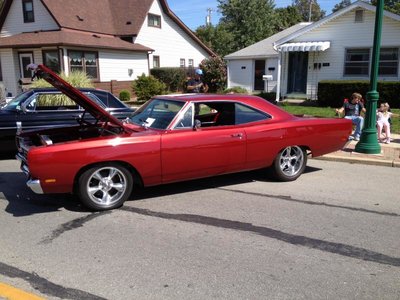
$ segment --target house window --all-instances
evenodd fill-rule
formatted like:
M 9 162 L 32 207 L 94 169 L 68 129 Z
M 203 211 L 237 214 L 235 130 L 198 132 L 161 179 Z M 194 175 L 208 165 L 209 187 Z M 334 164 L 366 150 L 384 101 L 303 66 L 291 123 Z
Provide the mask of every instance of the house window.
M 191 67 L 191 69 L 194 65 L 194 60 L 193 59 L 189 59 L 188 62 L 188 67 Z
M 362 10 L 356 10 L 355 13 L 355 22 L 358 23 L 362 23 L 364 19 L 364 11 Z
M 182 58 L 180 60 L 180 66 L 181 68 L 185 68 L 186 64 L 185 60 L 186 59 Z
M 52 70 L 57 73 L 60 73 L 61 68 L 60 67 L 60 62 L 59 55 L 57 50 L 47 50 L 42 52 L 43 54 L 43 64 Z
M 344 71 L 344 75 L 353 76 L 368 76 L 369 72 L 370 49 L 347 49 L 346 52 Z
M 399 49 L 397 48 L 381 48 L 380 51 L 380 56 L 379 69 L 378 74 L 384 76 L 396 76 L 396 78 L 398 74 L 399 56 Z
M 24 23 L 29 23 L 34 22 L 34 16 L 33 5 L 33 1 L 31 0 L 22 0 L 23 13 Z
M 98 58 L 97 60 L 98 55 L 97 52 L 75 51 L 69 51 L 70 67 L 70 71 L 81 71 L 85 72 L 88 76 L 94 79 L 98 79 Z
M 158 56 L 153 56 L 153 68 L 159 68 L 160 66 L 160 57 Z
M 154 27 L 161 28 L 161 16 L 152 14 L 148 14 L 148 26 L 150 27 Z

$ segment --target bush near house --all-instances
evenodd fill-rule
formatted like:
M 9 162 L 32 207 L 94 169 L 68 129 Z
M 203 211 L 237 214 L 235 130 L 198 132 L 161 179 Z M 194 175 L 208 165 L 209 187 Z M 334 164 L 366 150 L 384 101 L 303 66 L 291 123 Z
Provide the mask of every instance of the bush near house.
M 339 107 L 343 106 L 343 98 L 350 98 L 353 92 L 358 92 L 362 94 L 365 100 L 368 91 L 370 91 L 370 85 L 369 81 L 345 81 L 342 80 L 338 81 L 320 81 L 318 84 L 318 103 L 320 106 Z M 379 102 L 388 102 L 391 107 L 396 108 L 400 108 L 400 82 L 379 81 L 377 88 L 379 92 Z
M 162 82 L 153 76 L 152 75 L 148 76 L 144 74 L 140 75 L 136 80 L 135 79 L 132 85 L 133 90 L 134 90 L 138 100 L 148 100 L 152 97 L 156 95 L 158 95 L 165 94 L 167 90 L 166 85 Z
M 68 76 L 63 73 L 59 76 L 62 78 L 73 86 L 79 88 L 93 88 L 93 84 L 91 78 L 87 76 L 86 72 L 78 71 L 72 71 Z M 75 102 L 65 95 L 61 94 L 59 95 L 47 95 L 42 97 L 38 104 L 42 106 L 50 105 L 67 106 L 72 106 L 76 105 Z M 43 79 L 39 79 L 32 82 L 29 88 L 39 88 L 52 87 L 52 85 Z
M 226 64 L 222 58 L 218 56 L 213 56 L 203 60 L 200 65 L 200 69 L 202 69 L 204 76 L 203 81 L 207 83 L 209 87 L 209 92 L 222 92 L 226 88 L 227 82 L 227 69 Z
M 162 68 L 154 68 L 150 70 L 150 74 L 162 82 L 166 85 L 168 91 L 172 92 L 183 91 L 185 90 L 186 78 L 187 78 L 186 73 L 187 70 L 184 68 L 179 68 L 166 67 Z
M 274 103 L 276 99 L 276 93 L 274 92 L 260 92 L 260 93 L 256 95 L 272 103 Z
M 127 90 L 121 90 L 121 92 L 119 94 L 119 99 L 122 101 L 129 101 L 131 98 L 131 93 Z
M 237 94 L 235 93 L 242 94 L 249 94 L 249 91 L 248 93 L 247 89 L 237 86 L 230 88 L 224 90 L 223 93 L 226 94 Z

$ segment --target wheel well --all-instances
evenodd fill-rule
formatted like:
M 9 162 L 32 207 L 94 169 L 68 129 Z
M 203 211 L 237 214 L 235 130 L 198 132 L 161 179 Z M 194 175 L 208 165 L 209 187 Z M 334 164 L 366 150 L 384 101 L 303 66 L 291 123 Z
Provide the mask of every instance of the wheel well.
M 133 174 L 133 181 L 134 185 L 143 187 L 143 182 L 142 178 L 139 173 L 133 166 L 128 163 L 121 161 L 105 161 L 103 162 L 99 162 L 90 164 L 83 167 L 79 170 L 75 176 L 74 181 L 74 192 L 75 194 L 79 178 L 85 171 L 95 166 L 100 166 L 110 164 L 116 164 L 124 167 L 128 170 Z

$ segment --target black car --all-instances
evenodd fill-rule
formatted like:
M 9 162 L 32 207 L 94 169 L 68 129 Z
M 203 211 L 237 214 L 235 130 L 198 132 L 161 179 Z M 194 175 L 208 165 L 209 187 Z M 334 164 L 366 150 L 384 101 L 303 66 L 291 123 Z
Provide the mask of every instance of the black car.
M 15 140 L 15 135 L 18 129 L 25 130 L 64 126 L 69 124 L 74 125 L 82 121 L 82 115 L 87 119 L 92 117 L 88 114 L 85 116 L 85 110 L 55 88 L 35 88 L 21 94 L 16 97 L 0 110 L 0 152 L 7 152 L 16 151 Z M 114 116 L 121 120 L 126 118 L 133 113 L 133 109 L 126 105 L 109 92 L 96 89 L 82 88 L 78 89 Z

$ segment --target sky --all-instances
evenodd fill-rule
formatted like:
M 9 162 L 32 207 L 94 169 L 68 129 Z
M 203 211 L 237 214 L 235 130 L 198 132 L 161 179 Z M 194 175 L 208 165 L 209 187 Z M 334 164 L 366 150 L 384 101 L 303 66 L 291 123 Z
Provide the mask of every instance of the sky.
M 219 19 L 220 15 L 217 10 L 218 2 L 217 0 L 167 0 L 167 2 L 170 8 L 190 29 L 194 30 L 200 26 L 205 24 L 205 21 L 207 13 L 207 9 L 210 8 L 213 10 L 211 16 L 212 24 L 217 24 Z M 330 15 L 335 4 L 340 2 L 340 0 L 317 0 L 322 10 L 326 10 L 326 15 Z M 292 4 L 292 0 L 275 0 L 276 7 L 284 7 L 288 6 Z

